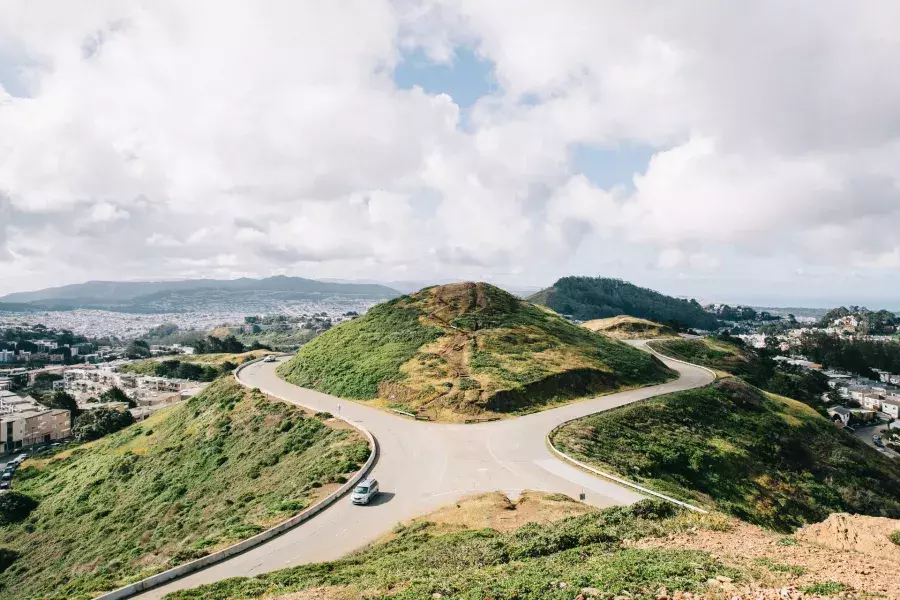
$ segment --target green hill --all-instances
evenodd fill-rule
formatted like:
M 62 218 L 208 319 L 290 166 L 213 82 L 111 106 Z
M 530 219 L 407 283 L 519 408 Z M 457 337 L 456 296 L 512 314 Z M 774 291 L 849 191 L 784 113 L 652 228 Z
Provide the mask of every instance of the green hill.
M 289 517 L 332 489 L 366 460 L 369 450 L 365 439 L 354 430 L 335 429 L 295 407 L 266 399 L 262 394 L 244 389 L 229 378 L 221 378 L 196 397 L 117 433 L 49 459 L 27 461 L 14 478 L 13 490 L 35 498 L 40 504 L 25 521 L 0 526 L 0 549 L 20 553 L 18 559 L 0 573 L 0 588 L 8 598 L 82 599 L 161 571 L 249 537 Z
M 534 411 L 550 405 L 628 387 L 662 382 L 675 375 L 656 358 L 625 344 L 574 325 L 553 312 L 521 300 L 493 286 L 482 283 L 461 283 L 428 288 L 378 305 L 363 316 L 330 330 L 303 346 L 293 359 L 280 368 L 280 375 L 295 384 L 347 398 L 373 401 L 377 405 L 414 411 L 444 420 L 499 416 Z
M 557 312 L 582 321 L 627 315 L 669 325 L 708 330 L 717 328 L 718 322 L 715 316 L 707 312 L 695 301 L 682 300 L 617 279 L 581 277 L 563 277 L 552 286 L 528 298 L 532 302 L 550 307 Z
M 833 511 L 900 518 L 900 465 L 870 448 L 851 435 L 834 427 L 832 423 L 804 404 L 778 396 L 766 394 L 736 378 L 728 377 L 703 388 L 670 394 L 576 420 L 555 431 L 553 438 L 555 446 L 573 457 L 685 500 L 711 505 L 747 521 L 784 532 L 804 524 L 823 520 Z

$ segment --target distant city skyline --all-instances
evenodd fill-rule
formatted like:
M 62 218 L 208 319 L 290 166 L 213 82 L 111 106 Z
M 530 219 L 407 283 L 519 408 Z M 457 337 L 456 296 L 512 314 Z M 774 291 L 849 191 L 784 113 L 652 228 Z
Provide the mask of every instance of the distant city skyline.
M 667 294 L 757 305 L 827 306 L 850 303 L 900 309 L 900 241 L 890 230 L 900 219 L 900 57 L 893 24 L 900 21 L 900 3 L 879 0 L 859 4 L 764 0 L 750 4 L 592 1 L 356 0 L 340 3 L 276 0 L 261 6 L 235 0 L 72 3 L 38 0 L 0 5 L 0 294 L 87 281 L 257 277 L 274 275 L 390 281 L 484 280 L 518 288 L 541 288 L 566 275 L 614 276 Z

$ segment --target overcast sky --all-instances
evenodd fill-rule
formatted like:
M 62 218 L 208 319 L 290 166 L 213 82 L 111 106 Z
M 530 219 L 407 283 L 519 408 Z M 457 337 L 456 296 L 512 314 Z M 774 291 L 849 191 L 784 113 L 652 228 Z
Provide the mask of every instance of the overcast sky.
M 900 3 L 891 1 L 603 2 L 596 0 L 304 0 L 264 1 L 0 0 L 0 293 L 90 280 L 288 275 L 391 280 L 476 279 L 537 287 L 569 274 L 616 276 L 671 293 L 731 301 L 811 305 L 854 301 L 900 309 L 900 30 Z

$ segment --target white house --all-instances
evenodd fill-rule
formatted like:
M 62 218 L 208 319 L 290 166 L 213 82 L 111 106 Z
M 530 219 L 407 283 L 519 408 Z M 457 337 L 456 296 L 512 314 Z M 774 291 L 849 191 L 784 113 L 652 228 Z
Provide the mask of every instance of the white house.
M 863 395 L 860 403 L 862 407 L 867 409 L 879 411 L 882 403 L 882 398 L 880 395 L 873 393 L 869 393 Z
M 827 412 L 832 419 L 833 422 L 840 421 L 844 426 L 848 425 L 851 413 L 851 411 L 844 407 L 839 406 L 837 407 L 829 408 Z
M 881 412 L 887 414 L 895 419 L 900 418 L 900 401 L 896 400 L 883 400 L 881 404 Z

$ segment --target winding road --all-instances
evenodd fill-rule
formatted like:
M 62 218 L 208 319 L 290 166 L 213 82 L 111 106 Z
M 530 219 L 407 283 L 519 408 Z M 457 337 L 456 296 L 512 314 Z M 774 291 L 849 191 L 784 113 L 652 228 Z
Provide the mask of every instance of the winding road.
M 387 534 L 394 525 L 478 492 L 503 491 L 514 499 L 523 489 L 562 493 L 576 498 L 584 491 L 588 503 L 601 507 L 634 503 L 644 497 L 634 491 L 593 476 L 555 458 L 546 445 L 546 434 L 566 421 L 660 395 L 707 385 L 714 375 L 700 367 L 663 359 L 666 364 L 680 373 L 680 377 L 664 384 L 616 393 L 509 420 L 470 425 L 426 423 L 412 420 L 374 408 L 295 386 L 279 378 L 274 371 L 278 363 L 255 363 L 240 370 L 240 383 L 294 403 L 339 415 L 370 430 L 379 445 L 379 456 L 370 474 L 381 482 L 382 495 L 369 506 L 354 506 L 344 497 L 312 519 L 259 546 L 224 561 L 136 596 L 143 599 L 158 599 L 170 592 L 237 576 L 251 576 L 291 566 L 337 559 Z

